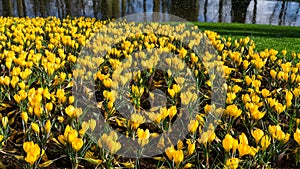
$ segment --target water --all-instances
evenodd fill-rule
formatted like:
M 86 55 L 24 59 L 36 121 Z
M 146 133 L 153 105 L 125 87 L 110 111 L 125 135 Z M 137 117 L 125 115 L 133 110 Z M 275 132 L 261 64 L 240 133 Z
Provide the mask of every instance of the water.
M 134 13 L 147 12 L 161 12 L 176 15 L 189 21 L 212 22 L 234 22 L 245 23 L 264 24 L 279 25 L 300 26 L 300 3 L 291 1 L 261 0 L 0 0 L 0 15 L 5 16 L 16 16 L 21 17 L 25 16 L 34 17 L 38 16 L 40 17 L 55 16 L 61 18 L 68 16 L 81 16 L 94 17 L 102 19 L 113 18 L 117 18 Z M 163 19 L 168 22 L 168 17 Z

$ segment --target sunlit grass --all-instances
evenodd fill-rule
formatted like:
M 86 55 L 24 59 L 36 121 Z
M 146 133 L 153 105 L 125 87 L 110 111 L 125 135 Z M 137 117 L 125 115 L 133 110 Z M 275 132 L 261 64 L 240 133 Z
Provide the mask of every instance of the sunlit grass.
M 205 29 L 212 30 L 217 32 L 221 35 L 225 37 L 231 37 L 235 39 L 238 39 L 243 37 L 248 36 L 255 41 L 256 47 L 258 51 L 266 49 L 270 49 L 273 48 L 280 51 L 285 49 L 291 51 L 297 52 L 300 51 L 300 27 L 292 26 L 282 26 L 266 25 L 254 24 L 224 23 L 207 23 L 195 22 L 194 24 L 199 26 L 200 29 L 205 30 Z

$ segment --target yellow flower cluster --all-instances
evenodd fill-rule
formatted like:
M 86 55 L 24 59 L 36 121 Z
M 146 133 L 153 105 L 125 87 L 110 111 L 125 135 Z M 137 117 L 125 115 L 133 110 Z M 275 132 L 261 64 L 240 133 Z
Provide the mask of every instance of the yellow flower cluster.
M 83 138 L 78 138 L 78 134 L 77 130 L 73 129 L 71 126 L 67 125 L 64 132 L 64 135 L 60 135 L 59 134 L 58 139 L 61 144 L 67 145 L 65 144 L 69 143 L 75 151 L 79 151 L 82 147 L 84 143 L 82 139 Z
M 30 142 L 24 142 L 23 144 L 23 148 L 24 150 L 27 154 L 25 158 L 25 161 L 32 165 L 37 161 L 41 154 L 41 151 L 39 145 L 35 143 L 32 141 Z
M 104 146 L 106 146 L 109 150 L 111 154 L 113 154 L 117 152 L 122 146 L 117 140 L 118 140 L 118 134 L 113 131 L 111 131 L 108 136 L 106 133 L 102 135 L 100 139 L 98 141 L 98 145 L 102 148 Z
M 144 148 L 150 144 L 153 138 L 159 137 L 159 143 L 152 148 L 162 147 L 165 153 L 153 158 L 168 162 L 158 164 L 163 168 L 189 168 L 198 166 L 216 168 L 235 168 L 248 166 L 255 167 L 277 167 L 279 159 L 294 163 L 299 162 L 300 142 L 299 116 L 300 66 L 300 54 L 270 49 L 256 51 L 254 42 L 248 37 L 239 39 L 225 38 L 212 31 L 198 32 L 196 27 L 187 28 L 186 24 L 173 25 L 156 23 L 142 24 L 100 21 L 93 18 L 66 18 L 61 20 L 55 17 L 41 18 L 12 18 L 0 17 L 0 117 L 2 121 L 0 128 L 0 139 L 2 151 L 12 152 L 6 144 L 8 139 L 16 145 L 22 144 L 26 155 L 24 159 L 29 165 L 38 166 L 42 161 L 44 165 L 55 164 L 55 160 L 67 156 L 74 168 L 84 160 L 104 168 L 110 168 L 126 164 L 118 161 L 129 160 L 113 154 L 128 147 L 121 145 L 116 131 L 133 140 L 140 146 Z M 175 120 L 184 118 L 182 112 L 195 112 L 192 117 L 187 118 L 184 130 L 188 131 L 183 140 L 167 140 L 159 135 L 165 131 L 171 132 L 179 129 L 171 127 Z M 219 72 L 226 80 L 226 84 L 220 84 L 227 91 L 223 107 L 212 103 L 211 94 L 218 80 L 216 76 Z M 96 97 L 97 103 L 95 109 L 83 109 L 77 106 L 78 102 L 71 89 L 82 90 L 82 98 L 88 102 Z M 102 131 L 99 139 L 95 140 L 92 134 L 100 124 L 98 118 L 100 114 L 104 116 L 104 120 L 116 130 L 109 133 Z M 217 50 L 217 57 L 208 52 L 199 54 L 193 49 L 201 44 L 206 37 L 209 42 L 206 47 L 210 46 Z M 134 105 L 130 111 L 121 112 L 118 98 L 120 88 L 130 104 Z M 154 89 L 160 90 L 166 97 L 166 104 L 151 108 L 156 96 Z M 65 155 L 48 160 L 46 154 L 50 153 L 49 144 L 58 152 Z M 220 116 L 214 121 L 219 126 L 205 125 L 207 115 Z M 96 116 L 81 122 L 80 118 L 88 113 Z M 196 84 L 188 89 L 183 88 L 192 81 L 187 77 L 192 77 Z M 154 69 L 159 65 L 168 66 L 168 71 Z M 92 81 L 95 85 L 91 88 L 79 88 Z M 134 69 L 140 63 L 143 71 Z M 91 53 L 80 53 L 83 48 Z M 169 58 L 168 53 L 174 54 Z M 115 35 L 110 37 L 105 34 Z M 186 39 L 190 40 L 185 45 Z M 199 105 L 195 104 L 199 100 Z

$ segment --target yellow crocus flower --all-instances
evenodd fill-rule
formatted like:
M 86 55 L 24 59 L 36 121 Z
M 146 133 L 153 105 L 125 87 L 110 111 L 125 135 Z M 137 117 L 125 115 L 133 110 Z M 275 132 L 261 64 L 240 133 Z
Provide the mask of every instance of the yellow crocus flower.
M 242 157 L 242 156 L 250 154 L 251 150 L 251 147 L 247 144 L 242 143 L 238 145 L 239 156 Z
M 188 125 L 188 131 L 193 134 L 194 134 L 197 129 L 199 125 L 199 124 L 198 120 L 194 120 L 192 119 Z
M 69 105 L 65 110 L 65 112 L 69 117 L 73 118 L 75 115 L 75 107 L 73 105 Z
M 175 94 L 175 90 L 173 89 L 168 88 L 168 92 L 172 99 L 173 97 L 174 99 Z
M 255 129 L 254 131 L 251 131 L 251 134 L 255 140 L 257 145 L 259 144 L 259 142 L 263 136 L 264 134 L 263 130 L 259 129 Z
M 168 110 L 168 114 L 171 120 L 177 113 L 177 109 L 176 106 L 171 106 Z
M 37 134 L 39 134 L 40 130 L 39 125 L 36 123 L 32 122 L 31 125 L 32 130 Z
M 84 143 L 82 139 L 80 138 L 76 138 L 72 141 L 71 145 L 72 143 L 72 147 L 76 152 L 80 150 L 82 147 Z
M 232 149 L 233 145 L 234 138 L 229 134 L 226 134 L 226 135 L 222 142 L 223 148 L 224 148 L 226 152 L 228 152 Z
M 148 129 L 144 130 L 139 128 L 137 130 L 138 142 L 142 147 L 148 143 L 149 141 L 150 133 Z
M 25 124 L 27 124 L 28 120 L 28 116 L 27 112 L 22 111 L 24 112 L 21 113 L 21 117 Z
M 46 133 L 50 133 L 51 129 L 51 125 L 52 127 L 51 122 L 50 120 L 47 120 L 45 124 L 45 129 Z
M 188 149 L 187 147 L 188 151 L 187 155 L 189 156 L 193 154 L 195 151 L 196 145 L 195 141 L 194 143 L 190 142 L 192 141 L 188 139 L 186 142 L 188 145 Z
M 263 150 L 267 149 L 271 143 L 271 138 L 267 135 L 266 135 L 262 137 L 260 142 L 262 149 Z
M 131 126 L 133 129 L 137 129 L 139 126 L 141 124 L 145 122 L 145 120 L 144 116 L 143 116 L 139 114 L 135 113 L 131 115 Z
M 234 169 L 238 168 L 239 162 L 240 160 L 237 158 L 230 158 L 228 159 L 227 160 L 225 166 L 226 169 Z
M 293 133 L 294 139 L 298 144 L 300 147 L 300 129 L 298 128 L 297 128 L 295 133 L 294 134 Z
M 37 160 L 40 156 L 41 151 L 39 146 L 37 145 L 39 144 L 34 144 L 34 142 L 32 141 L 30 142 L 24 142 L 23 144 L 23 148 L 24 150 L 27 154 L 25 158 L 25 161 L 31 165 L 33 165 Z
M 173 159 L 176 165 L 179 165 L 184 159 L 184 154 L 182 150 L 175 150 L 173 153 Z

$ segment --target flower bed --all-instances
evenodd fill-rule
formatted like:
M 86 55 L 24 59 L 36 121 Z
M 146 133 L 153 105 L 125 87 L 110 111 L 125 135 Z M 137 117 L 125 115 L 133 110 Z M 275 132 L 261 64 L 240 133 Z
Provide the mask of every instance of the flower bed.
M 1 68 L 0 87 L 0 109 L 2 122 L 0 126 L 1 160 L 8 168 L 22 166 L 29 168 L 41 168 L 48 167 L 61 168 L 65 167 L 72 168 L 146 167 L 177 168 L 225 168 L 276 167 L 280 166 L 295 167 L 299 160 L 300 131 L 298 127 L 300 121 L 298 109 L 300 83 L 299 66 L 300 54 L 274 50 L 256 51 L 254 42 L 247 37 L 243 39 L 226 39 L 211 31 L 197 32 L 195 27 L 188 28 L 189 25 L 181 24 L 176 26 L 151 23 L 144 27 L 127 22 L 116 23 L 88 18 L 68 18 L 61 20 L 54 17 L 42 18 L 8 18 L 0 17 L 0 62 Z M 117 133 L 136 142 L 137 147 L 158 149 L 161 153 L 149 158 L 136 159 L 121 156 L 129 148 L 122 143 L 122 138 Z M 219 79 L 212 78 L 219 73 L 226 82 L 221 84 L 221 88 L 226 90 L 224 104 L 220 105 L 213 104 L 212 93 L 216 92 L 214 86 Z M 173 126 L 179 118 L 185 122 L 181 129 L 188 132 L 179 140 L 159 136 L 165 132 L 177 129 Z M 120 89 L 130 106 L 131 113 L 123 113 L 120 108 L 123 104 L 118 97 Z M 165 96 L 158 100 L 166 100 L 155 108 L 149 99 L 160 96 L 157 89 Z M 207 45 L 208 53 L 195 52 L 194 47 L 198 45 Z M 105 122 L 113 127 L 113 131 L 99 131 L 99 127 Z M 212 115 L 219 117 L 214 122 L 218 125 L 206 124 L 207 117 Z M 185 81 L 195 82 L 190 88 L 185 89 Z M 182 118 L 185 112 L 192 112 L 192 117 Z M 155 69 L 162 62 L 168 69 Z M 118 26 L 126 27 L 127 32 L 118 31 Z M 210 44 L 218 53 L 214 59 Z M 131 69 L 141 63 L 142 70 Z M 105 33 L 115 35 L 114 38 L 103 36 Z M 200 40 L 206 37 L 210 40 L 204 43 Z M 11 164 L 15 157 L 16 164 Z M 159 138 L 155 146 L 155 138 Z

